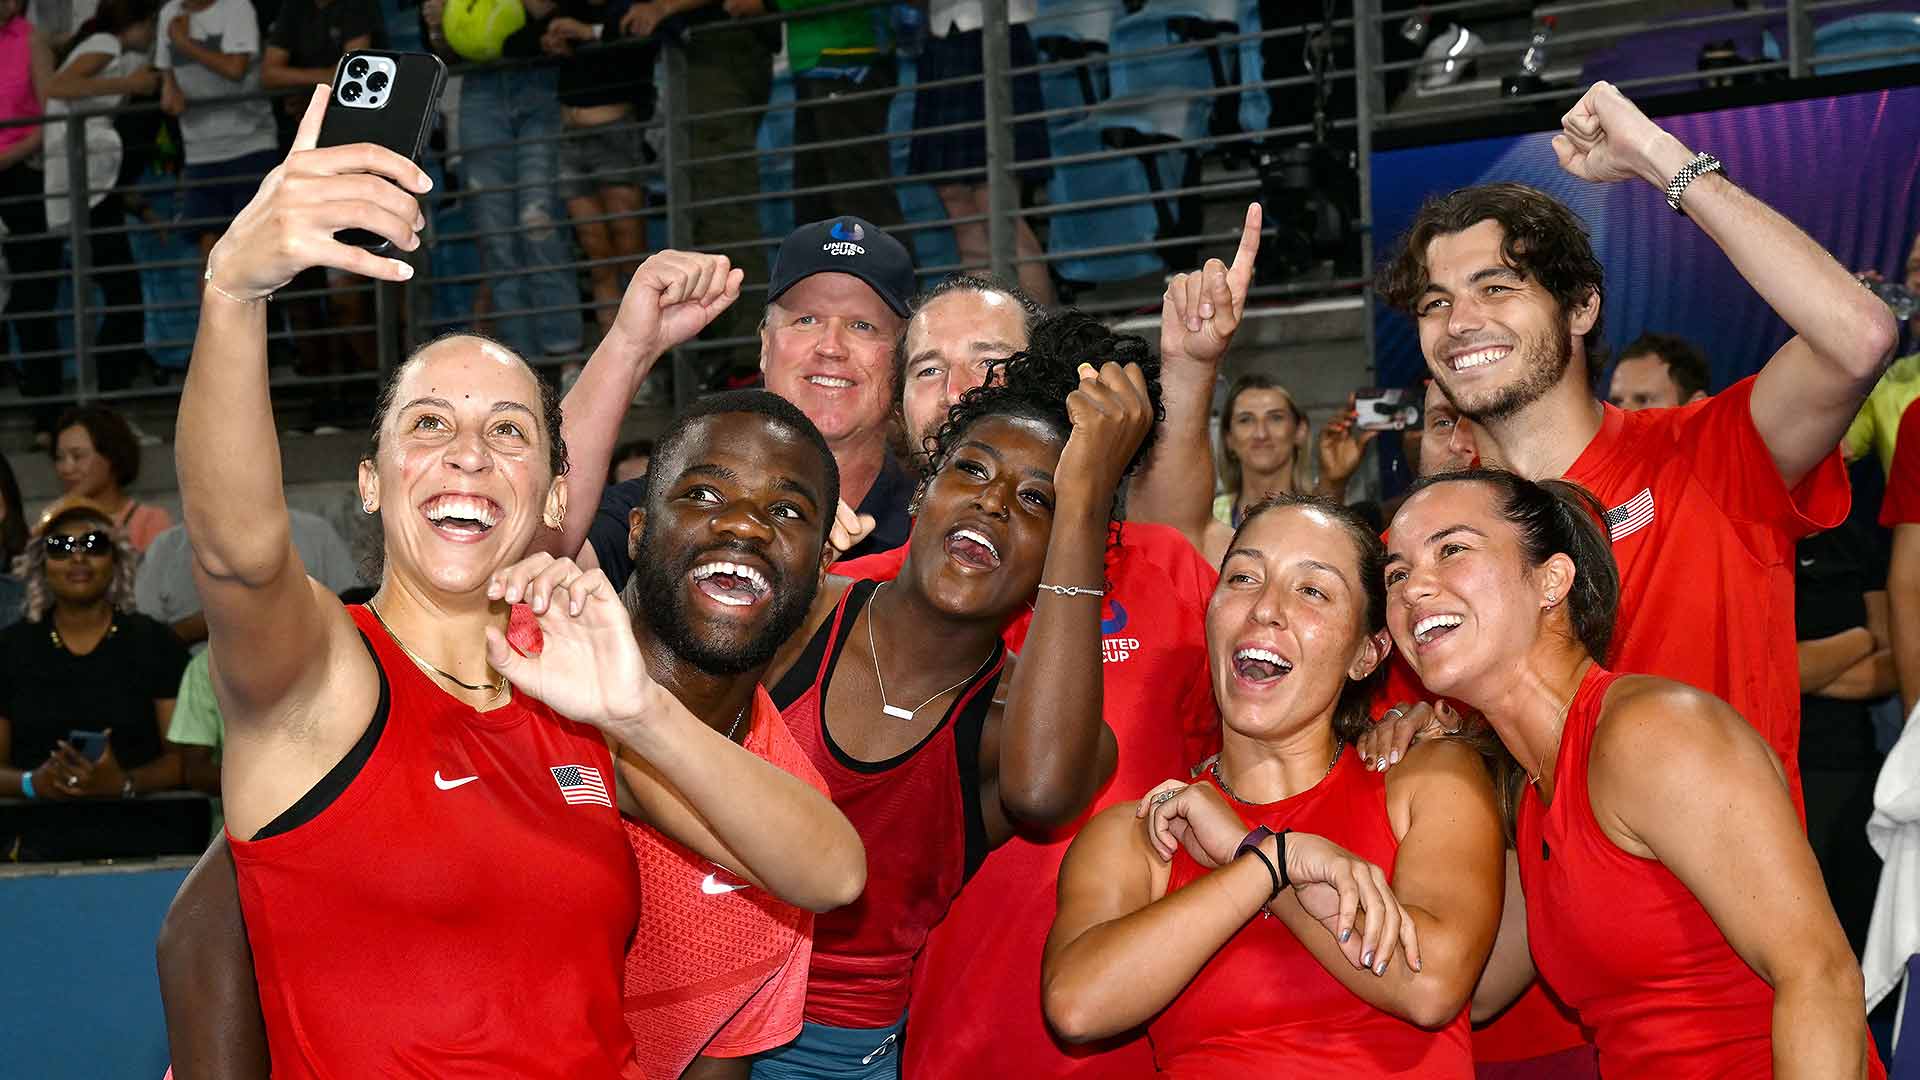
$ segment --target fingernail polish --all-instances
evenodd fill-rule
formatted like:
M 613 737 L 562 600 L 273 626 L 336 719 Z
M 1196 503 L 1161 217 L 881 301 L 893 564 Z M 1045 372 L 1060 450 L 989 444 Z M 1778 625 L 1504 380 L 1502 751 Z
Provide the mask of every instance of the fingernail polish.
M 1401 758 L 1401 753 L 1399 750 L 1395 750 L 1390 753 L 1388 764 L 1397 764 Z
M 1350 928 L 1342 931 L 1339 938 L 1340 942 L 1343 944 L 1350 940 L 1352 933 Z
M 1382 960 L 1374 969 L 1375 976 L 1383 976 L 1387 966 L 1386 961 Z
M 1373 963 L 1372 959 L 1373 955 L 1373 951 L 1366 951 L 1362 957 L 1363 965 L 1371 967 Z

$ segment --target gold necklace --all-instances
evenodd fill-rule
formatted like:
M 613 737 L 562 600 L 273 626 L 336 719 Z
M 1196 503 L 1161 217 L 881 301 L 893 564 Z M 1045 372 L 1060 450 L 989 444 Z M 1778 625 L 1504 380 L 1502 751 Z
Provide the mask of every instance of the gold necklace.
M 396 634 L 369 600 L 366 606 L 379 624 L 407 657 L 418 666 L 470 692 L 490 692 L 497 697 L 505 690 L 507 681 L 504 675 L 493 683 L 478 685 L 466 682 L 432 664 L 416 653 Z
M 1224 793 L 1234 800 L 1246 805 L 1259 805 L 1239 796 L 1226 781 L 1219 767 L 1219 758 L 1217 755 L 1210 766 L 1210 771 Z M 1326 771 L 1321 778 L 1322 782 L 1330 775 L 1344 751 L 1344 742 L 1336 739 L 1336 747 Z
M 1564 731 L 1564 722 L 1573 701 L 1578 695 L 1578 687 L 1561 707 L 1556 717 L 1555 724 Z M 1528 772 L 1529 785 L 1537 786 L 1541 777 Z
M 53 614 L 49 613 L 48 618 L 49 632 L 52 645 L 57 649 L 65 649 L 66 645 L 57 627 Z M 101 639 L 103 641 L 117 634 L 118 626 L 117 617 L 110 620 L 108 629 Z

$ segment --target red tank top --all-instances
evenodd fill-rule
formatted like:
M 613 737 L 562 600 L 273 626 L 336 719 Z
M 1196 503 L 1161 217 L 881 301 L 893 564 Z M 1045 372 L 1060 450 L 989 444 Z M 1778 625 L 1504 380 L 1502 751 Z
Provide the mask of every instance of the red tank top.
M 1148 1028 L 1159 1068 L 1172 1076 L 1193 1078 L 1310 1076 L 1317 1080 L 1389 1076 L 1470 1078 L 1473 1074 L 1467 1009 L 1439 1031 L 1428 1031 L 1366 1003 L 1330 975 L 1281 921 L 1263 915 L 1254 917 L 1228 941 Z M 1278 803 L 1254 806 L 1230 800 L 1251 823 L 1323 835 L 1392 874 L 1398 844 L 1386 811 L 1385 774 L 1367 772 L 1349 747 L 1327 778 L 1313 788 Z M 1168 885 L 1169 894 L 1207 873 L 1182 848 L 1174 855 Z
M 483 714 L 447 695 L 414 666 L 364 608 L 349 608 L 380 671 L 381 695 L 370 729 L 371 753 L 350 777 L 329 776 L 318 788 L 345 780 L 337 796 L 303 824 L 251 841 L 229 835 L 276 1079 L 319 1077 L 640 1077 L 621 1007 L 621 967 L 640 903 L 634 865 L 613 799 L 612 761 L 599 733 L 515 692 L 508 704 Z M 363 759 L 351 753 L 336 773 Z
M 1595 664 L 1583 679 L 1568 710 L 1555 769 L 1553 802 L 1546 806 L 1530 786 L 1524 793 L 1518 816 L 1517 847 L 1531 953 L 1541 977 L 1593 1032 L 1602 1074 L 1612 1080 L 1724 1077 L 1770 1078 L 1773 990 L 1740 959 L 1701 904 L 1660 861 L 1631 855 L 1606 838 L 1592 812 L 1587 781 L 1593 736 L 1607 691 L 1618 676 Z M 1885 1076 L 1875 1061 L 1870 1075 Z
M 916 746 L 885 762 L 863 762 L 848 756 L 831 738 L 824 709 L 828 685 L 850 629 L 879 584 L 859 581 L 848 587 L 834 613 L 774 693 L 792 735 L 827 784 L 834 802 L 858 831 L 867 852 L 867 884 L 859 900 L 817 917 L 805 1015 L 808 1022 L 847 1028 L 877 1028 L 897 1023 L 907 1006 L 915 961 L 932 927 L 940 921 L 986 850 L 977 779 L 981 730 L 1004 660 L 1004 644 L 996 644 L 993 658 L 979 676 L 964 686 L 942 721 Z

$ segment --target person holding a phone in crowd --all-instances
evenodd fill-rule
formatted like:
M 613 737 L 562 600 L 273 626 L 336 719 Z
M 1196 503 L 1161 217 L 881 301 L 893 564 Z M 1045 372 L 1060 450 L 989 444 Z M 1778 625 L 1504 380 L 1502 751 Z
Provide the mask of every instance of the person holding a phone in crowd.
M 66 497 L 52 505 L 16 565 L 26 585 L 25 618 L 0 632 L 0 747 L 5 767 L 0 769 L 0 793 L 32 799 L 122 797 L 180 786 L 179 754 L 163 740 L 188 654 L 164 625 L 133 610 L 133 580 L 138 557 L 105 510 L 84 499 Z

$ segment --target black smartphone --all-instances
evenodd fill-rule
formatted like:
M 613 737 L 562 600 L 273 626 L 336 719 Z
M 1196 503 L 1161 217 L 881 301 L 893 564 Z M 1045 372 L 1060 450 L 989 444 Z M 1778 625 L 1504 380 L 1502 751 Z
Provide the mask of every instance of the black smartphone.
M 108 737 L 105 732 L 74 729 L 69 732 L 67 741 L 80 755 L 93 762 L 99 762 L 104 755 L 108 746 Z
M 427 53 L 360 50 L 344 54 L 335 70 L 328 106 L 317 141 L 319 148 L 366 142 L 377 144 L 418 163 L 429 137 L 446 77 L 446 67 L 438 57 Z M 380 252 L 392 246 L 388 240 L 365 229 L 348 229 L 335 234 L 340 241 Z
M 1355 396 L 1356 425 L 1359 429 L 1377 431 L 1419 429 L 1422 425 L 1422 401 L 1407 390 L 1399 388 L 1369 388 L 1357 389 Z

